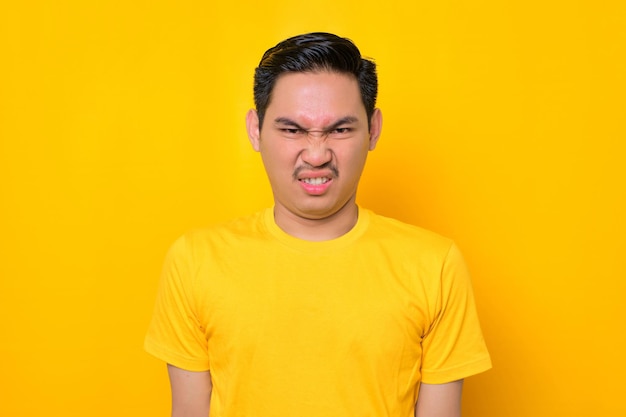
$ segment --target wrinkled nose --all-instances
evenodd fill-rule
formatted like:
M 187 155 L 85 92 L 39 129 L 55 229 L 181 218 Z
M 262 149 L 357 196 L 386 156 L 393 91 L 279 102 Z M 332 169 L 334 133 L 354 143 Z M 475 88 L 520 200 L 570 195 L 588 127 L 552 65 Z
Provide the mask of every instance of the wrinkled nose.
M 319 167 L 329 162 L 332 158 L 332 153 L 328 146 L 327 139 L 327 135 L 325 132 L 315 131 L 309 131 L 306 143 L 306 146 L 301 155 L 304 162 L 314 167 Z

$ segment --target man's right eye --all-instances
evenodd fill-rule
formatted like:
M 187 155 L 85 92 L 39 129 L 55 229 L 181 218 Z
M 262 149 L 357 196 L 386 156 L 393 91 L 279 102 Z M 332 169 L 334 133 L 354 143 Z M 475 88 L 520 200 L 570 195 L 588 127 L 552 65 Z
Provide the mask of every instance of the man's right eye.
M 304 134 L 304 130 L 296 128 L 284 128 L 280 129 L 285 135 L 292 136 L 298 136 Z

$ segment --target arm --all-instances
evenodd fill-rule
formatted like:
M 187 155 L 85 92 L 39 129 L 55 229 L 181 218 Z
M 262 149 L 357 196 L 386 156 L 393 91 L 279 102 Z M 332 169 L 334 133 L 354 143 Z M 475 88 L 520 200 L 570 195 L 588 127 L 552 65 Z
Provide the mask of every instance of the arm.
M 187 371 L 168 364 L 168 372 L 170 381 L 172 397 L 172 417 L 207 417 L 209 413 L 210 397 L 212 388 L 211 377 L 209 371 L 197 372 Z
M 442 384 L 426 384 L 422 383 L 420 387 L 417 403 L 415 409 L 415 417 L 461 417 L 461 397 L 463 380 L 459 380 L 453 382 Z

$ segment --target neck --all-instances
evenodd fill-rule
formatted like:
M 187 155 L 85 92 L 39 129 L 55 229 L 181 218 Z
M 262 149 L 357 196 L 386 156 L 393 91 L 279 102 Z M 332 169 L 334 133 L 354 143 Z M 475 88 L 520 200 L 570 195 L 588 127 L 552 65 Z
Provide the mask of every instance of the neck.
M 297 238 L 310 241 L 322 241 L 335 239 L 347 233 L 356 225 L 358 217 L 358 208 L 352 198 L 347 204 L 342 207 L 336 212 L 326 217 L 316 218 L 307 217 L 299 215 L 278 204 L 274 206 L 274 216 L 276 224 L 286 233 Z

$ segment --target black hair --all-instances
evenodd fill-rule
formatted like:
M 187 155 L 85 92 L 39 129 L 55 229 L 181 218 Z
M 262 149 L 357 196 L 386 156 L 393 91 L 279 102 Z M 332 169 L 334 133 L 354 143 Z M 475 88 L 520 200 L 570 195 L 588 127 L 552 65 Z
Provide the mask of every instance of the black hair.
M 259 121 L 259 129 L 262 126 L 266 110 L 270 102 L 273 89 L 277 80 L 281 74 L 291 72 L 305 72 L 326 71 L 351 74 L 357 79 L 368 120 L 368 127 L 375 108 L 378 86 L 378 81 L 376 71 L 376 65 L 373 61 L 362 57 L 359 50 L 351 40 L 330 33 L 316 32 L 296 36 L 286 39 L 266 51 L 255 71 L 254 80 L 254 99 Z

